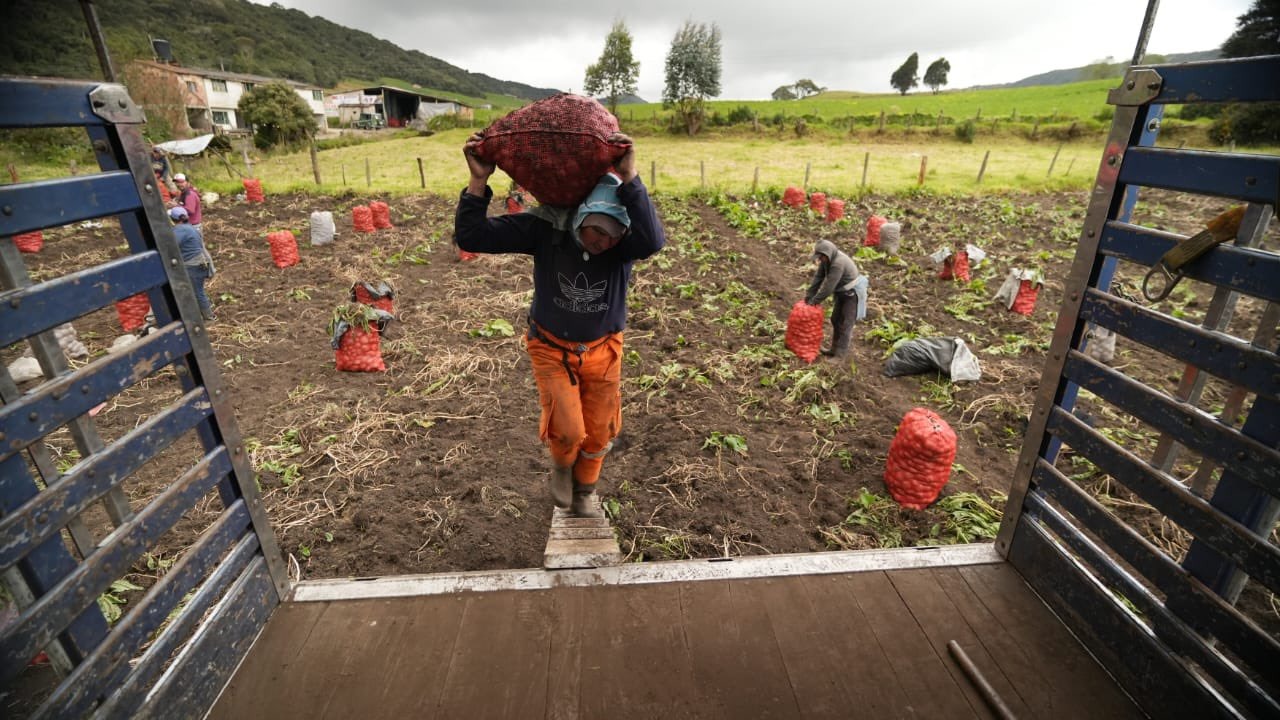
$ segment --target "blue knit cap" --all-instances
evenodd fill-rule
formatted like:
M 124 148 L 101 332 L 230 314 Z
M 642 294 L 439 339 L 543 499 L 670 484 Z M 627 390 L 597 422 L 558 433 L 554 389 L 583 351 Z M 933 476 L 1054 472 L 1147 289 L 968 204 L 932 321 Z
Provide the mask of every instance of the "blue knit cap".
M 624 229 L 630 228 L 630 220 L 626 209 L 618 200 L 618 190 L 622 183 L 620 177 L 611 172 L 606 174 L 602 177 L 583 203 L 578 207 L 572 223 L 573 237 L 578 246 L 582 247 L 579 231 L 586 216 L 595 213 L 607 215 L 620 223 Z

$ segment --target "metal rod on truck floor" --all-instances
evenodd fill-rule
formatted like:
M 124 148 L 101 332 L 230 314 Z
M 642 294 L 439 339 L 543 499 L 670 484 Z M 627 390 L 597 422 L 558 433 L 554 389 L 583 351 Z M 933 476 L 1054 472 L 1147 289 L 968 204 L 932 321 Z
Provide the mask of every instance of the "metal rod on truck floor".
M 995 715 L 1002 720 L 1016 720 L 1016 717 L 972 661 L 954 639 L 947 643 L 949 652 L 981 695 Z

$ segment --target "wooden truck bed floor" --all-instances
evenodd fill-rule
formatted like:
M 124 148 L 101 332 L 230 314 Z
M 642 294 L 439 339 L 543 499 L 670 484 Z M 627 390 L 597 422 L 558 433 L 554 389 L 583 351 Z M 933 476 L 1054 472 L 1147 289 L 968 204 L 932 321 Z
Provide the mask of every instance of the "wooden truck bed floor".
M 420 718 L 939 718 L 995 717 L 947 649 L 948 641 L 956 641 L 1018 718 L 1143 717 L 1134 705 L 1007 563 L 820 574 L 624 584 L 558 585 L 554 578 L 537 588 L 284 603 L 276 611 L 209 716 L 214 719 L 275 718 L 339 719 Z

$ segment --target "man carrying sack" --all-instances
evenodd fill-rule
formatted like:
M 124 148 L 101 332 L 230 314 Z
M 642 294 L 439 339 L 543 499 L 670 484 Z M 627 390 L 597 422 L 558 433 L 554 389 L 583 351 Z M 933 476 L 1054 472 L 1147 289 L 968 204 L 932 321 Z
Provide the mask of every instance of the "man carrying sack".
M 839 359 L 848 355 L 852 332 L 856 321 L 865 319 L 866 307 L 867 279 L 859 271 L 854 261 L 828 240 L 818 240 L 815 246 L 812 258 L 819 262 L 805 296 L 805 301 L 811 305 L 819 305 L 829 296 L 834 296 L 834 305 L 831 318 L 833 333 L 831 346 L 821 351 L 823 355 Z
M 493 194 L 487 183 L 496 166 L 478 157 L 479 133 L 470 137 L 463 147 L 471 178 L 459 201 L 455 219 L 455 239 L 460 250 L 481 253 L 517 253 L 533 255 L 534 295 L 529 314 L 530 327 L 526 342 L 541 400 L 540 438 L 549 448 L 552 464 L 550 487 L 554 503 L 577 517 L 604 517 L 594 493 L 604 459 L 621 427 L 620 379 L 627 290 L 634 261 L 652 256 L 665 245 L 665 236 L 646 190 L 637 173 L 631 138 L 616 132 L 607 140 L 628 149 L 615 164 L 615 173 L 606 174 L 578 207 L 538 206 L 526 212 L 487 217 L 487 207 Z

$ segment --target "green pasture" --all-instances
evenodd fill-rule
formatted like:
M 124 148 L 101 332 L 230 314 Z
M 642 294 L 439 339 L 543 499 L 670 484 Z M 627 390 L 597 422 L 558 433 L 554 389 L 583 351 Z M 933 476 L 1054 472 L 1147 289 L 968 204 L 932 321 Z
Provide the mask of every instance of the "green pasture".
M 889 143 L 838 142 L 822 139 L 730 138 L 704 139 L 655 134 L 637 139 L 637 159 L 644 181 L 654 190 L 678 194 L 705 187 L 737 193 L 804 185 L 807 173 L 809 189 L 847 197 L 870 191 L 891 192 L 917 187 L 922 161 L 925 165 L 925 187 L 949 193 L 985 190 L 1031 190 L 1087 186 L 1093 177 L 1101 154 L 1100 142 L 1042 143 L 1005 138 L 990 145 L 929 141 L 929 136 Z M 425 137 L 402 138 L 326 150 L 317 154 L 322 183 L 315 184 L 309 153 L 303 152 L 263 158 L 253 164 L 253 172 L 271 190 L 331 193 L 351 189 L 359 192 L 399 194 L 425 191 L 454 194 L 467 183 L 467 170 L 460 149 L 470 130 L 456 129 Z M 215 160 L 204 159 L 191 162 L 177 161 L 177 166 L 188 171 L 202 188 L 224 191 L 237 189 L 240 178 Z M 501 194 L 510 180 L 499 170 L 491 184 Z M 991 151 L 981 185 L 976 180 L 986 152 Z M 235 157 L 236 171 L 244 172 L 243 163 Z

